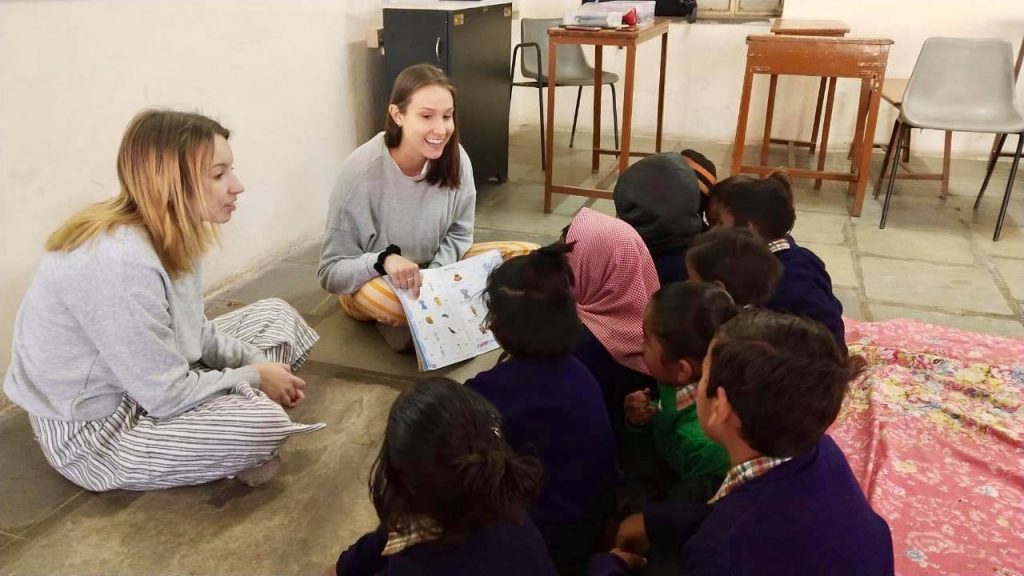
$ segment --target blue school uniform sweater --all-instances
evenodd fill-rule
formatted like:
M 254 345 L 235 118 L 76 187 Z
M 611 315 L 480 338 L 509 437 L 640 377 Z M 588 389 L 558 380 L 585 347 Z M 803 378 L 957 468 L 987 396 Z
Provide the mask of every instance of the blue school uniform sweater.
M 601 522 L 597 500 L 612 490 L 616 479 L 615 442 L 599 385 L 586 367 L 573 356 L 548 359 L 509 359 L 467 381 L 465 385 L 488 399 L 501 413 L 506 440 L 519 453 L 537 455 L 543 464 L 544 478 L 540 494 L 531 511 L 532 518 L 540 526 L 579 523 L 591 520 Z
M 463 542 L 453 545 L 436 542 L 419 543 L 388 557 L 380 556 L 388 540 L 387 532 L 381 528 L 365 535 L 340 555 L 336 565 L 336 575 L 342 576 L 476 576 L 484 574 L 495 576 L 556 576 L 556 571 L 547 553 L 545 545 L 533 523 L 527 520 L 522 524 L 502 523 L 483 528 Z
M 677 543 L 684 576 L 767 575 L 805 576 L 832 575 L 838 576 L 891 575 L 894 571 L 892 536 L 887 523 L 871 509 L 841 450 L 829 436 L 824 436 L 817 445 L 805 453 L 743 484 L 714 504 L 650 504 L 644 511 L 645 532 L 652 543 Z M 609 553 L 593 556 L 588 571 L 589 576 L 617 576 L 628 574 L 624 562 Z
M 653 256 L 654 264 L 658 275 L 660 286 L 664 286 L 670 283 L 686 281 L 688 276 L 686 271 L 685 262 L 686 249 L 682 249 L 657 256 Z
M 806 317 L 824 324 L 829 330 L 842 351 L 846 354 L 845 327 L 842 318 L 843 306 L 833 293 L 831 279 L 822 260 L 809 249 L 799 246 L 789 237 L 790 247 L 774 253 L 782 266 L 782 273 L 771 299 L 765 306 L 771 310 Z
M 604 394 L 605 405 L 617 439 L 623 437 L 625 425 L 624 397 L 630 393 L 647 388 L 657 390 L 658 384 L 650 375 L 637 371 L 618 363 L 599 340 L 584 326 L 572 353 L 590 372 L 597 380 Z

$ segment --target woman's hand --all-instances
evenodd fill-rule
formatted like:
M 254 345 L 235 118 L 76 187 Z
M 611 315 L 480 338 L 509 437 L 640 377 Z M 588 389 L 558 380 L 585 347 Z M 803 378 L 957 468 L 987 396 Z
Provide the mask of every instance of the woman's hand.
M 290 365 L 282 363 L 262 363 L 255 365 L 260 375 L 260 390 L 272 400 L 286 408 L 296 407 L 304 400 L 305 381 L 292 374 Z
M 398 254 L 389 254 L 382 265 L 386 273 L 390 278 L 393 284 L 400 289 L 406 290 L 410 290 L 413 298 L 418 298 L 422 279 L 420 268 L 416 263 Z
M 644 425 L 652 419 L 657 414 L 657 410 L 651 406 L 651 389 L 640 390 L 629 394 L 625 397 L 624 402 L 625 414 L 628 421 L 632 424 L 638 426 Z

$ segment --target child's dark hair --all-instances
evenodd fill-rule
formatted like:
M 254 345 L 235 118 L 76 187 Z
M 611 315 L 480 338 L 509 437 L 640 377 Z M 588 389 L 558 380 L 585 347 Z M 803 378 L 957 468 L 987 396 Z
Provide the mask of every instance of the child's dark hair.
M 400 394 L 390 409 L 383 444 L 372 471 L 369 485 L 371 499 L 381 523 L 389 531 L 403 533 L 414 527 L 425 528 L 417 522 L 425 517 L 432 520 L 442 541 L 453 542 L 462 540 L 481 528 L 502 521 L 520 521 L 540 488 L 541 464 L 535 458 L 518 455 L 504 440 L 497 410 L 479 394 L 448 378 L 427 378 Z
M 711 368 L 708 376 L 707 397 L 714 397 L 719 387 L 726 389 L 728 400 L 742 422 L 741 435 L 752 448 L 765 455 L 777 457 L 797 456 L 815 445 L 837 417 L 850 382 L 862 373 L 866 365 L 860 356 L 843 356 L 829 330 L 819 323 L 799 317 L 762 310 L 746 310 L 720 328 L 711 350 Z
M 558 357 L 568 354 L 576 341 L 580 330 L 580 324 L 572 291 L 573 276 L 565 255 L 572 247 L 561 242 L 539 249 L 529 254 L 509 259 L 491 273 L 484 293 L 488 308 L 486 323 L 503 349 L 514 357 L 535 358 Z
M 686 262 L 703 282 L 720 282 L 736 303 L 741 306 L 759 306 L 770 300 L 781 272 L 781 267 L 777 259 L 770 251 L 765 241 L 747 228 L 716 228 L 698 236 L 686 254 Z
M 744 175 L 735 175 L 717 183 L 710 191 L 711 202 L 717 207 L 726 209 L 734 216 L 736 226 L 754 225 L 760 236 L 770 241 L 785 237 L 793 228 L 796 216 L 794 207 L 791 178 L 784 172 L 775 172 L 762 179 Z
M 676 360 L 687 358 L 703 358 L 718 328 L 737 314 L 738 308 L 728 293 L 717 285 L 704 282 L 679 282 L 664 285 L 652 296 L 649 306 L 650 326 L 667 359 Z

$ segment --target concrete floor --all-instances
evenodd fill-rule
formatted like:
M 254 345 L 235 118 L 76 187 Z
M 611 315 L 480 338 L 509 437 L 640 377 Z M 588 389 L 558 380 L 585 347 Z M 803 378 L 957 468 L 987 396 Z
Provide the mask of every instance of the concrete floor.
M 308 383 L 306 403 L 292 413 L 295 420 L 328 422 L 325 431 L 292 439 L 282 450 L 283 473 L 269 484 L 254 490 L 228 480 L 202 486 L 147 493 L 87 493 L 69 483 L 49 468 L 32 438 L 26 415 L 15 407 L 0 414 L 0 574 L 313 574 L 362 533 L 375 527 L 375 518 L 366 494 L 366 479 L 381 438 L 384 416 L 394 396 L 417 375 L 415 357 L 390 352 L 371 326 L 351 321 L 339 313 L 335 300 L 320 291 L 315 274 L 319 246 L 302 247 L 258 277 L 218 294 L 207 303 L 210 317 L 267 296 L 281 296 L 297 307 L 322 336 L 302 374 Z M 983 206 L 976 214 L 970 207 L 984 168 L 980 161 L 953 161 L 952 196 L 944 201 L 937 198 L 938 183 L 900 181 L 886 230 L 877 229 L 881 203 L 868 197 L 861 218 L 849 218 L 845 185 L 827 182 L 819 193 L 811 190 L 810 181 L 798 181 L 796 239 L 817 252 L 826 262 L 848 316 L 872 320 L 907 317 L 994 334 L 1024 337 L 1024 229 L 1024 205 L 1019 184 L 1000 243 L 990 241 L 1009 162 L 1002 162 Z M 612 202 L 557 196 L 553 215 L 541 214 L 543 182 L 534 130 L 513 134 L 509 183 L 483 187 L 478 194 L 477 240 L 518 239 L 549 243 L 582 205 L 613 213 Z M 558 134 L 556 181 L 579 182 L 589 177 L 589 152 L 565 148 L 569 135 Z M 494 363 L 496 352 L 442 371 L 461 381 Z M 702 150 L 725 172 L 730 146 L 686 144 Z M 771 161 L 806 163 L 806 153 L 775 150 Z M 911 162 L 918 170 L 935 170 L 937 158 Z M 667 141 L 665 150 L 681 150 L 681 142 Z M 836 153 L 830 162 L 841 168 L 844 154 Z M 651 145 L 641 137 L 633 149 Z

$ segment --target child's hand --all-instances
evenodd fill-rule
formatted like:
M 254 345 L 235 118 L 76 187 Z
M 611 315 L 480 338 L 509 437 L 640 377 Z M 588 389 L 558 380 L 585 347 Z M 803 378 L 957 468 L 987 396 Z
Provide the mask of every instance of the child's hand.
M 614 548 L 618 550 L 642 557 L 648 552 L 650 545 L 646 532 L 643 513 L 637 513 L 629 516 L 623 520 L 618 529 L 615 539 Z M 631 560 L 623 558 L 629 566 Z
M 632 424 L 637 426 L 641 426 L 647 423 L 657 414 L 657 410 L 651 406 L 651 389 L 647 389 L 628 394 L 624 400 L 625 413 L 628 421 Z
M 647 562 L 646 558 L 641 555 L 631 553 L 618 548 L 614 548 L 609 552 L 612 554 L 623 560 L 626 565 L 628 570 L 633 571 L 638 570 L 646 566 Z

